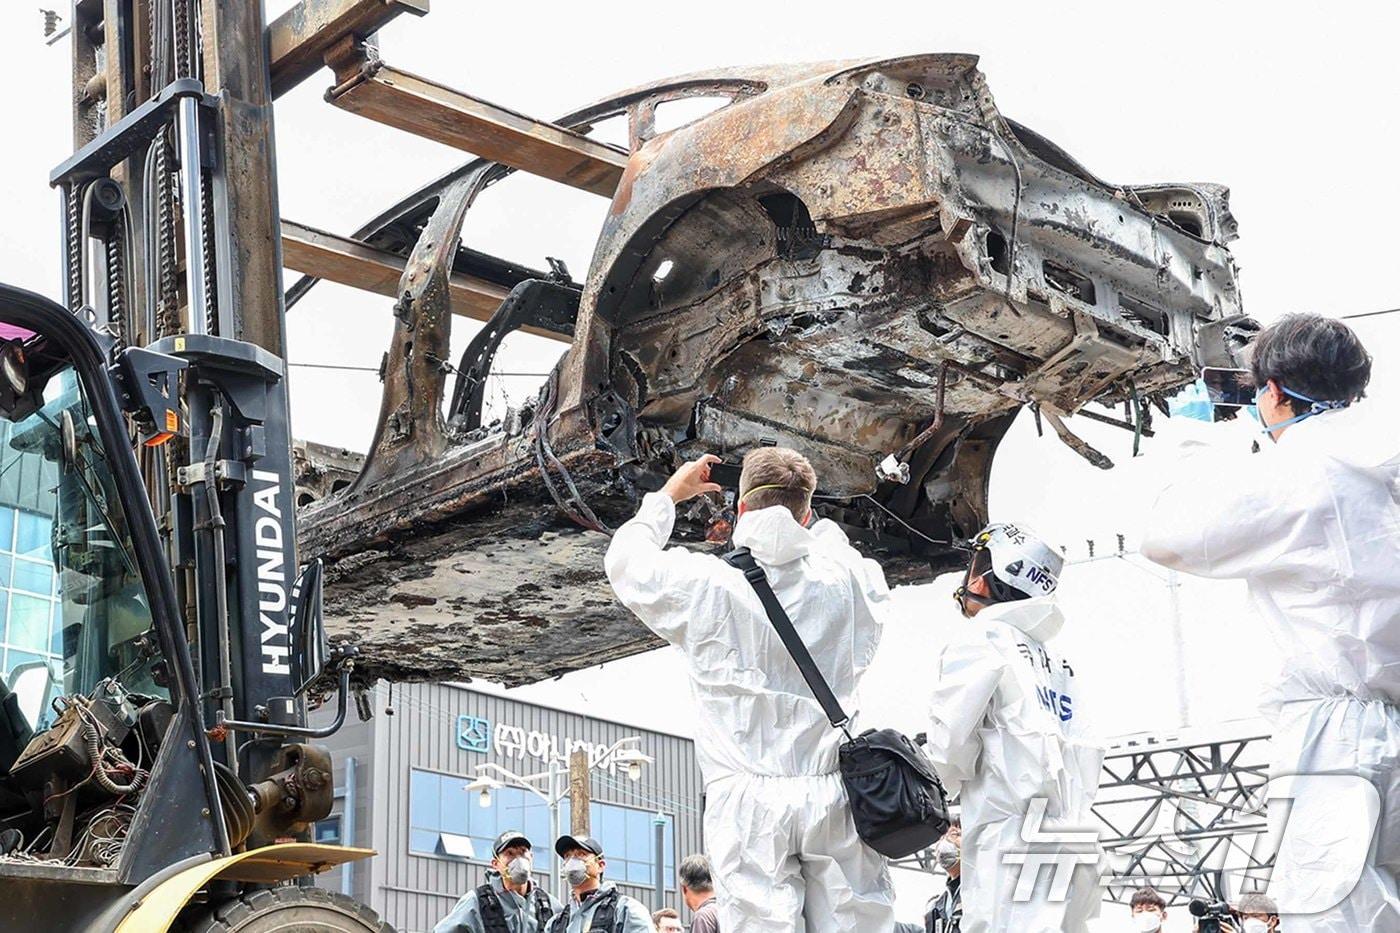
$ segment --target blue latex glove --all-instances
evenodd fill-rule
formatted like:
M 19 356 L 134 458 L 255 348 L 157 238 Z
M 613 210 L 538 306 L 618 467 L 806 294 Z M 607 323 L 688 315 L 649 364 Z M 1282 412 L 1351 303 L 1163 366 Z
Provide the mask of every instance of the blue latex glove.
M 1209 423 L 1216 421 L 1215 406 L 1210 400 L 1204 382 L 1198 378 L 1196 382 L 1186 387 L 1175 396 L 1168 400 L 1168 408 L 1171 416 L 1188 418 Z M 1240 408 L 1229 406 L 1235 410 L 1246 415 L 1252 419 L 1257 419 L 1257 407 L 1252 405 Z

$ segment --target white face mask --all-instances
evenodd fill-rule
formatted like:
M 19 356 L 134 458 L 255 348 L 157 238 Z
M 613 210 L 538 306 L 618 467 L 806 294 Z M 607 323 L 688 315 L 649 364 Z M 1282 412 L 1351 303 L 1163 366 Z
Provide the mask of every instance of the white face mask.
M 1243 933 L 1268 933 L 1269 926 L 1267 921 L 1254 918 L 1248 918 L 1243 921 L 1242 927 Z
M 589 876 L 587 865 L 584 860 L 577 858 L 569 858 L 564 862 L 563 869 L 565 877 L 571 887 L 576 887 L 586 882 Z
M 934 856 L 939 865 L 946 871 L 958 864 L 960 857 L 960 851 L 957 845 L 948 840 L 944 839 L 936 843 L 934 849 Z
M 1161 928 L 1162 917 L 1154 911 L 1144 911 L 1134 915 L 1134 922 L 1137 930 L 1141 933 L 1153 933 Z
M 512 884 L 521 885 L 527 882 L 530 878 L 532 870 L 532 860 L 530 856 L 522 855 L 511 860 L 507 867 L 506 876 Z

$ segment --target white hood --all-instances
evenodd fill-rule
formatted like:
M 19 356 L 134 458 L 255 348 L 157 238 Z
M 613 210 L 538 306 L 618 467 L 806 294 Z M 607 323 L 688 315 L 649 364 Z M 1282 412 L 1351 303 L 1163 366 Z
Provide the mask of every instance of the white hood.
M 977 614 L 976 621 L 998 621 L 1010 625 L 1041 644 L 1047 642 L 1060 632 L 1065 620 L 1056 600 L 1052 595 L 1030 599 L 993 604 Z
M 733 542 L 736 547 L 747 547 L 758 561 L 769 566 L 785 564 L 806 556 L 813 548 L 815 533 L 797 522 L 788 508 L 780 505 L 746 512 L 737 519 L 733 535 Z
M 1286 429 L 1278 439 L 1278 449 L 1283 450 L 1309 451 L 1347 465 L 1367 469 L 1397 462 L 1400 458 L 1400 436 L 1395 432 L 1393 424 L 1385 424 L 1386 413 L 1364 403 L 1357 403 L 1343 410 L 1312 416 Z
M 756 593 L 742 574 L 713 555 L 666 546 L 676 511 L 668 495 L 649 492 L 636 517 L 617 530 L 609 546 L 604 566 L 618 598 L 654 632 L 684 652 L 698 709 L 696 749 L 707 784 L 738 776 L 835 776 L 842 733 L 833 729 L 771 624 Z M 859 683 L 875 651 L 889 608 L 888 590 L 880 566 L 851 547 L 837 523 L 823 520 L 806 529 L 782 506 L 747 512 L 737 520 L 733 544 L 749 547 L 764 570 L 769 583 L 845 711 L 859 722 Z

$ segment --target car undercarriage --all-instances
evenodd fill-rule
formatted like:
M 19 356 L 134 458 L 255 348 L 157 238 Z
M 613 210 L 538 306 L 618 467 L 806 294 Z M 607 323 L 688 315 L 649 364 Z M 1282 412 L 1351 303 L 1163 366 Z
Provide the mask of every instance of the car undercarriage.
M 1150 435 L 1153 409 L 1204 365 L 1230 365 L 1246 322 L 1228 243 L 1237 235 L 1225 187 L 1211 184 L 1113 185 L 1096 178 L 1051 142 L 1000 114 L 972 55 L 934 54 L 888 60 L 719 70 L 644 86 L 539 127 L 581 139 L 607 119 L 628 120 L 628 151 L 597 143 L 578 164 L 550 164 L 552 177 L 612 198 L 585 281 L 575 283 L 561 264 L 534 271 L 474 250 L 459 237 L 466 213 L 512 166 L 481 158 L 418 191 L 361 228 L 356 239 L 403 259 L 376 436 L 364 457 L 307 444 L 298 449 L 301 556 L 325 558 L 330 632 L 360 645 L 360 673 L 400 680 L 488 678 L 518 685 L 621 657 L 660 644 L 612 596 L 601 569 L 608 535 L 682 460 L 712 452 L 734 461 L 758 445 L 792 446 L 810 458 L 819 476 L 816 513 L 840 523 L 857 546 L 882 563 L 891 582 L 919 582 L 959 564 L 958 545 L 986 521 L 989 472 L 999 441 L 1023 406 L 1098 468 L 1112 464 L 1072 432 L 1065 419 L 1077 414 Z M 501 339 L 517 330 L 557 337 L 570 345 L 535 399 L 485 424 L 483 393 Z M 681 507 L 676 541 L 721 549 L 734 522 L 732 496 L 699 498 Z M 353 110 L 383 107 L 372 95 L 387 66 L 364 54 L 344 58 L 327 99 Z M 465 300 L 485 303 L 487 320 L 458 361 L 448 358 L 452 322 Z M 715 102 L 712 111 L 672 130 L 656 131 L 658 110 L 695 99 Z

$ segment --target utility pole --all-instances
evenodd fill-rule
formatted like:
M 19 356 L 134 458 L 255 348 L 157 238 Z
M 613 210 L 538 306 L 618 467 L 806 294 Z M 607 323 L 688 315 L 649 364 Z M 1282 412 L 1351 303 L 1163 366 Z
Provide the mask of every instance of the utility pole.
M 590 769 L 587 751 L 581 749 L 576 749 L 570 754 L 569 769 L 570 824 L 570 834 L 577 837 L 590 835 L 590 820 L 589 816 L 591 792 Z
M 1183 621 L 1179 596 L 1180 578 L 1176 571 L 1168 568 L 1164 575 L 1126 559 L 1140 552 L 1125 550 L 1125 535 L 1117 534 L 1117 553 L 1096 555 L 1094 540 L 1087 540 L 1089 557 L 1064 562 L 1066 567 L 1111 560 L 1122 560 L 1130 566 L 1163 582 L 1168 591 L 1171 618 L 1169 632 L 1173 662 L 1177 675 L 1174 680 L 1179 721 L 1182 728 L 1191 725 L 1190 698 L 1190 686 L 1187 680 Z
M 1187 680 L 1187 673 L 1189 669 L 1186 664 L 1183 624 L 1181 612 L 1179 591 L 1180 585 L 1179 574 L 1173 569 L 1168 569 L 1166 583 L 1168 591 L 1171 611 L 1171 634 L 1174 666 L 1178 674 L 1175 680 L 1176 685 L 1178 712 L 1182 728 L 1191 726 L 1190 703 L 1190 689 Z
M 549 850 L 554 856 L 552 860 L 553 870 L 551 880 L 554 897 L 561 903 L 566 902 L 562 865 L 553 847 L 560 836 L 559 804 L 563 793 L 559 787 L 560 769 L 555 766 L 555 762 L 551 761 L 549 771 L 549 796 L 547 801 L 550 815 L 550 830 L 553 838 L 549 841 Z
M 566 796 L 571 802 L 571 836 L 590 836 L 588 815 L 592 769 L 625 763 L 628 776 L 633 782 L 640 779 L 642 766 L 654 760 L 635 747 L 642 740 L 635 735 L 618 740 L 594 760 L 583 749 L 576 749 L 566 758 L 557 752 L 548 760 L 546 771 L 521 776 L 493 761 L 476 766 L 477 778 L 463 787 L 469 793 L 478 793 L 480 806 L 490 807 L 492 791 L 504 787 L 513 787 L 527 791 L 542 801 L 549 810 L 551 825 L 551 848 L 560 835 L 560 807 Z M 556 862 L 552 882 L 555 895 L 561 902 L 567 899 L 560 864 Z

